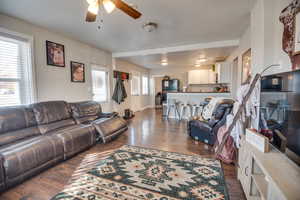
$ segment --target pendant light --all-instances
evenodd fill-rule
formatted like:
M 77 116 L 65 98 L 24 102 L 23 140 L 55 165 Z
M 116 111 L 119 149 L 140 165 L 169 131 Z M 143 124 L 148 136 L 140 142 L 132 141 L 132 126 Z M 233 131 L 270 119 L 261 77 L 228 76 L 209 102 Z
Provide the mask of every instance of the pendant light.
M 103 0 L 103 4 L 105 9 L 107 12 L 107 13 L 111 13 L 115 8 L 116 7 L 114 3 L 110 0 Z

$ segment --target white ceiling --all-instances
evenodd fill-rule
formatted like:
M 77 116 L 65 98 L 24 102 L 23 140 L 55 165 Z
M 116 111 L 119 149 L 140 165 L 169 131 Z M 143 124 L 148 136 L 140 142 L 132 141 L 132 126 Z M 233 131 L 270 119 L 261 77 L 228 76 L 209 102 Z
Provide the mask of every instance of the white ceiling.
M 0 13 L 19 18 L 32 23 L 64 34 L 100 48 L 114 52 L 122 52 L 165 47 L 198 43 L 203 43 L 215 41 L 233 40 L 238 39 L 249 24 L 250 20 L 250 10 L 252 6 L 252 0 L 125 0 L 138 6 L 138 10 L 142 12 L 143 16 L 137 20 L 133 20 L 118 10 L 109 15 L 104 12 L 103 7 L 100 11 L 104 22 L 100 31 L 96 27 L 101 23 L 85 23 L 85 17 L 88 4 L 85 0 L 0 0 Z M 141 28 L 144 23 L 150 21 L 158 23 L 158 28 L 155 32 L 147 33 Z M 151 56 L 147 59 L 153 63 L 156 61 L 155 56 Z M 131 59 L 135 62 L 135 57 Z
M 222 47 L 219 48 L 214 48 L 198 50 L 190 51 L 175 52 L 166 54 L 166 55 L 168 62 L 168 66 L 173 67 L 171 68 L 182 67 L 191 67 L 195 65 L 196 61 L 200 58 L 205 58 L 208 60 L 200 65 L 208 65 L 216 63 L 216 59 L 220 59 L 225 58 L 230 55 L 230 53 L 237 47 L 226 47 L 220 48 Z M 163 56 L 160 54 L 152 54 L 154 55 L 138 56 L 126 57 L 125 59 L 130 62 L 147 68 L 152 69 L 164 68 L 164 66 L 161 66 L 161 61 Z

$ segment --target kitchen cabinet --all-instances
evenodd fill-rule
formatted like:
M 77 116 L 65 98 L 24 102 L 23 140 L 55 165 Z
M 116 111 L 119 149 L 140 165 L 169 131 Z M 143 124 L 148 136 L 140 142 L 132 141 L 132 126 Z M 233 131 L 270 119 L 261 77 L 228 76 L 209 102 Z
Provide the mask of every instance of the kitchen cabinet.
M 205 69 L 201 69 L 197 70 L 192 70 L 188 72 L 188 84 L 192 85 L 193 84 L 216 84 L 216 73 L 211 70 Z
M 228 62 L 223 62 L 221 63 L 217 63 L 216 65 L 216 69 L 218 76 L 218 83 L 231 83 L 232 76 L 231 78 L 232 72 L 232 64 Z

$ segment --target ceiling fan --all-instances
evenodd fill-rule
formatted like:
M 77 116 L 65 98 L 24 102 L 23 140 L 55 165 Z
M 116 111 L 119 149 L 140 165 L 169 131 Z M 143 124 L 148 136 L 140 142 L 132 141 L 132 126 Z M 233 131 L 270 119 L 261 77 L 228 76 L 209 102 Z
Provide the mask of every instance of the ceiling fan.
M 107 13 L 111 13 L 116 7 L 123 11 L 124 12 L 128 15 L 135 19 L 138 19 L 142 14 L 135 9 L 130 6 L 122 1 L 123 0 L 87 0 L 87 1 L 89 5 L 87 14 L 86 19 L 87 22 L 95 22 L 99 9 L 99 8 L 102 4 L 107 12 Z

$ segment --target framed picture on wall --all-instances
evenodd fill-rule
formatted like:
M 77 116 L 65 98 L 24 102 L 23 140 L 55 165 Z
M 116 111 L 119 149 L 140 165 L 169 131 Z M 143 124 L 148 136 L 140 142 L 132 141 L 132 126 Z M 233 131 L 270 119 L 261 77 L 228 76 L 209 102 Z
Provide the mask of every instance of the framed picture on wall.
M 79 63 L 77 62 L 71 61 L 71 81 L 74 82 L 84 83 L 85 81 L 85 65 L 83 63 Z
M 242 83 L 244 83 L 247 79 L 248 77 L 251 73 L 251 49 L 250 49 L 246 51 L 242 56 Z
M 65 54 L 64 45 L 56 43 L 50 41 L 46 41 L 46 47 L 47 61 L 47 65 L 49 65 L 59 67 L 65 67 Z

